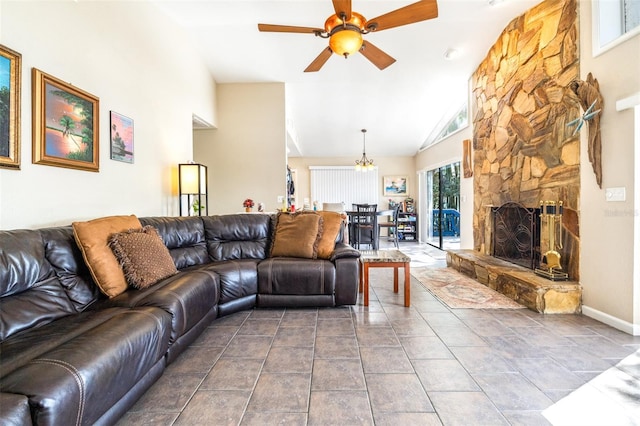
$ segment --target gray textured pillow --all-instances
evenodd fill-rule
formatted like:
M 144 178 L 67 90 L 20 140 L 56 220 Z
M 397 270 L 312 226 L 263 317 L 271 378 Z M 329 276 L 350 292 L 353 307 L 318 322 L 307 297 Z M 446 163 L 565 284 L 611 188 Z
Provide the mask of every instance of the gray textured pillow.
M 134 229 L 124 232 L 112 234 L 109 239 L 109 244 L 122 268 L 127 282 L 130 286 L 140 289 L 146 288 L 178 272 L 167 248 L 155 228 L 151 226 L 146 226 L 141 229 Z

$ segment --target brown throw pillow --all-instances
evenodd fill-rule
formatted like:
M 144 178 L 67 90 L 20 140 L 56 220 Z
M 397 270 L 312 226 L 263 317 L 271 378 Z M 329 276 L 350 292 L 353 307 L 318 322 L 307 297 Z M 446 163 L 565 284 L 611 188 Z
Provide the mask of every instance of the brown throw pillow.
M 320 240 L 318 244 L 317 257 L 321 259 L 330 259 L 335 247 L 335 242 L 343 224 L 345 218 L 343 214 L 337 212 L 325 211 L 317 211 L 318 214 L 323 217 L 323 231 Z
M 319 238 L 322 233 L 322 217 L 314 212 L 300 212 L 291 214 L 287 213 L 279 212 L 276 219 L 275 234 L 273 240 L 271 254 L 272 257 L 294 257 L 314 259 L 317 257 L 317 253 Z
M 146 288 L 178 272 L 169 251 L 163 242 L 156 229 L 151 226 L 146 226 L 141 229 L 134 229 L 111 235 L 109 239 L 109 244 L 119 262 L 122 267 L 127 282 L 130 286 L 140 289 Z
M 108 238 L 112 234 L 135 228 L 141 228 L 141 224 L 135 215 L 128 216 L 115 216 L 100 218 L 85 222 L 72 222 L 74 236 L 94 280 L 104 294 L 111 298 L 123 293 L 128 287 L 122 270 L 114 254 L 108 245 Z

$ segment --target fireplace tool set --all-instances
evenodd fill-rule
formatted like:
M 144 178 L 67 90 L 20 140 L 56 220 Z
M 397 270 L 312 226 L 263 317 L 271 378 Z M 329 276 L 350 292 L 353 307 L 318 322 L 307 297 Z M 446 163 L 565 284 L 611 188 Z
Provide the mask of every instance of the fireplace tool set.
M 541 201 L 540 206 L 540 215 L 541 225 L 546 223 L 547 238 L 544 238 L 544 232 L 541 232 L 541 248 L 543 248 L 543 240 L 548 239 L 546 246 L 547 250 L 543 255 L 541 262 L 540 267 L 535 269 L 535 273 L 551 280 L 558 281 L 568 279 L 568 274 L 562 271 L 561 261 L 560 263 L 561 255 L 556 249 L 563 249 L 562 221 L 563 213 L 563 201 Z

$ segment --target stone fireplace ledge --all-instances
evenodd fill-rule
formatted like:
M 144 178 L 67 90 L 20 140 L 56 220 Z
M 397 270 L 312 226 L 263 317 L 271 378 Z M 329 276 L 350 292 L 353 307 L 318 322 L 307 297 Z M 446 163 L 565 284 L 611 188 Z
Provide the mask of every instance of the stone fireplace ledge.
M 581 313 L 581 303 L 582 289 L 578 281 L 552 281 L 537 275 L 531 270 L 481 253 L 473 250 L 447 250 L 447 265 L 487 286 L 536 312 L 549 314 L 556 313 L 568 314 Z

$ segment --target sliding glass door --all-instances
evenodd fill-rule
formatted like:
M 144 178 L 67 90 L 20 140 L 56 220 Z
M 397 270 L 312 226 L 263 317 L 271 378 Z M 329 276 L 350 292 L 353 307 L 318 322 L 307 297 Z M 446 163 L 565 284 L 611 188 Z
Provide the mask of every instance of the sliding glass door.
M 426 202 L 424 206 L 425 214 L 423 214 L 423 237 L 424 241 L 441 249 L 454 249 L 460 247 L 460 162 L 456 162 L 423 173 L 424 179 L 422 187 L 425 193 L 421 194 Z

